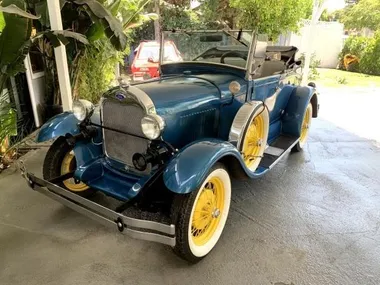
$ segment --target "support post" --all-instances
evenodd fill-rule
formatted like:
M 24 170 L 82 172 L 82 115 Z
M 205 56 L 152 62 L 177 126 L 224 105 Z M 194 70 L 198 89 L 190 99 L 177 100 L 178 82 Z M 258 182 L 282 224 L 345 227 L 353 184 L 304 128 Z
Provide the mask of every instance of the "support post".
M 60 45 L 59 47 L 54 48 L 55 58 L 56 62 L 59 85 L 61 96 L 62 102 L 62 106 L 64 111 L 68 111 L 72 109 L 72 97 L 71 86 L 68 67 L 66 49 L 64 45 Z M 60 5 L 60 0 L 48 0 L 47 3 L 50 22 L 51 28 L 53 30 L 63 30 L 62 20 L 61 16 Z
M 160 40 L 161 35 L 160 18 L 159 18 L 154 21 L 154 22 L 155 40 L 159 42 Z M 154 0 L 154 12 L 158 15 L 160 16 L 160 0 Z
M 302 78 L 302 85 L 305 86 L 308 84 L 308 77 L 310 70 L 311 59 L 312 55 L 312 51 L 314 44 L 314 40 L 316 32 L 316 28 L 319 20 L 323 12 L 325 5 L 326 0 L 314 0 L 313 7 L 313 11 L 311 23 L 310 27 L 308 43 L 307 50 L 305 54 L 305 60 L 303 73 Z

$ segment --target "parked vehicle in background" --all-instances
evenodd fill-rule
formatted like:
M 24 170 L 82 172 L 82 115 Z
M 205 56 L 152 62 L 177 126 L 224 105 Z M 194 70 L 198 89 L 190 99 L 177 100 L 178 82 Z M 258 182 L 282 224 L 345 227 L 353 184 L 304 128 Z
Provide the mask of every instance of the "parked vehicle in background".
M 142 41 L 135 51 L 135 56 L 131 68 L 133 82 L 146 80 L 148 79 L 160 77 L 159 70 L 160 43 L 156 41 Z M 165 41 L 164 62 L 177 62 L 182 61 L 182 57 L 175 44 L 171 41 Z
M 269 46 L 250 31 L 173 31 L 162 34 L 167 39 L 158 60 L 157 43 L 142 44 L 139 51 L 141 60 L 153 59 L 160 62 L 160 78 L 133 84 L 124 83 L 104 93 L 98 107 L 85 100 L 74 101 L 73 112 L 63 113 L 52 119 L 41 128 L 37 140 L 41 142 L 56 139 L 47 153 L 43 169 L 43 179 L 25 171 L 24 175 L 32 188 L 95 220 L 112 227 L 132 237 L 157 242 L 171 246 L 176 254 L 191 262 L 197 262 L 208 254 L 216 245 L 223 231 L 229 212 L 232 188 L 230 177 L 240 178 L 258 178 L 269 172 L 289 151 L 298 152 L 305 147 L 312 119 L 318 117 L 318 95 L 315 85 L 301 86 L 295 84 L 301 62 L 295 59 L 297 48 L 292 46 Z M 96 190 L 117 200 L 117 207 L 89 198 Z

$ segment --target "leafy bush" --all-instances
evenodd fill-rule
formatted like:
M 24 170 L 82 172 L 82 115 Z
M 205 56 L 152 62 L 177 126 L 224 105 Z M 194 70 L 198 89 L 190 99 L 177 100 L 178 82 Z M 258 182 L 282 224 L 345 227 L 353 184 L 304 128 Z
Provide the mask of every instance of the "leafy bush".
M 380 32 L 377 32 L 374 37 L 370 38 L 358 36 L 353 36 L 348 38 L 345 42 L 344 47 L 341 53 L 339 58 L 340 62 L 340 69 L 374 75 L 380 75 Z M 359 59 L 346 67 L 343 60 L 349 56 L 354 56 Z
M 349 56 L 348 55 L 357 57 L 360 60 L 361 59 L 364 51 L 368 45 L 368 38 L 360 36 L 352 36 L 347 39 L 346 40 L 343 48 L 339 56 L 339 69 L 352 71 L 353 72 L 360 72 L 360 68 L 358 64 L 351 65 L 349 69 L 345 66 L 344 61 L 345 57 Z
M 110 42 L 106 38 L 102 38 L 90 46 L 87 46 L 83 52 L 78 64 L 78 71 L 74 86 L 74 97 L 88 100 L 97 103 L 99 100 L 103 92 L 109 89 L 115 79 L 115 70 L 117 62 L 122 64 L 125 53 L 121 52 L 115 50 Z
M 346 77 L 336 77 L 336 80 L 338 84 L 346 85 L 348 82 Z
M 313 52 L 311 59 L 310 65 L 310 69 L 308 77 L 309 80 L 316 80 L 319 76 L 320 75 L 317 69 L 321 63 L 319 59 L 316 58 L 316 54 L 314 53 Z M 302 61 L 301 67 L 304 68 L 305 59 L 305 55 L 306 54 L 302 53 L 299 59 L 300 60 Z
M 364 54 L 363 54 L 359 64 L 359 68 L 362 73 L 373 75 L 380 75 L 380 32 L 377 32 L 375 36 L 369 41 L 369 43 L 364 51 Z

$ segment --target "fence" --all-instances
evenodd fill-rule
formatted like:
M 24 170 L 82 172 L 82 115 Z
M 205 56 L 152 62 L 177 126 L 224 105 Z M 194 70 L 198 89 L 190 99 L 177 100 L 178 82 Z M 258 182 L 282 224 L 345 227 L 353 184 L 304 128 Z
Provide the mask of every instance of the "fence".
M 344 28 L 343 24 L 336 22 L 318 22 L 314 35 L 311 35 L 311 28 L 310 21 L 306 20 L 303 22 L 303 26 L 298 33 L 288 33 L 280 36 L 277 44 L 284 45 L 290 45 L 298 47 L 299 51 L 299 54 L 306 52 L 308 47 L 308 43 L 311 39 L 313 48 L 312 52 L 316 54 L 316 59 L 320 60 L 320 67 L 329 68 L 336 68 L 338 61 L 338 56 L 342 49 L 344 40 L 343 38 L 344 34 Z

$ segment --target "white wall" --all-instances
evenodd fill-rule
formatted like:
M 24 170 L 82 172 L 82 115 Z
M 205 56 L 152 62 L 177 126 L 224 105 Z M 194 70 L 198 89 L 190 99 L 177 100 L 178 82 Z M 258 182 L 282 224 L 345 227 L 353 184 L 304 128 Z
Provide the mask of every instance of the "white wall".
M 296 46 L 299 50 L 299 54 L 303 53 L 307 50 L 309 40 L 313 41 L 313 50 L 312 52 L 316 54 L 316 58 L 321 61 L 320 67 L 329 68 L 336 68 L 338 64 L 338 57 L 343 47 L 343 42 L 344 28 L 343 24 L 336 22 L 318 22 L 315 35 L 310 35 L 310 21 L 303 21 L 304 24 L 298 33 L 290 33 L 280 36 L 278 44 L 283 45 L 291 45 Z

